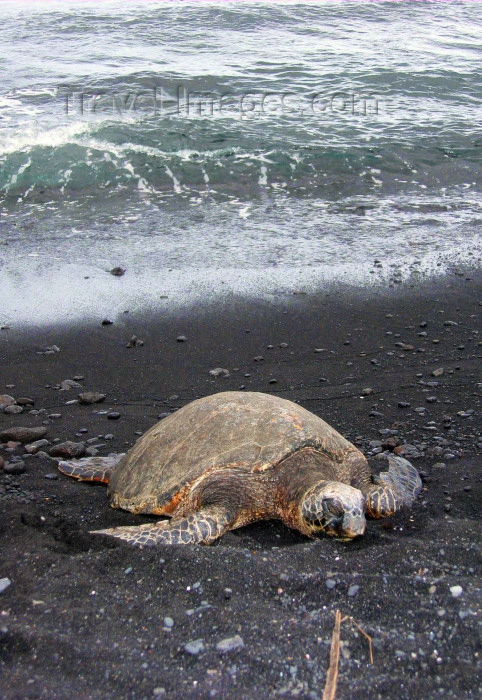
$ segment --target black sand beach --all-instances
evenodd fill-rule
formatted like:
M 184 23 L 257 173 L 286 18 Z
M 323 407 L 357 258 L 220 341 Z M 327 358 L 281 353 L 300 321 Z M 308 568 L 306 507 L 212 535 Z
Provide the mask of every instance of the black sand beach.
M 218 307 L 140 317 L 124 312 L 103 327 L 101 317 L 79 326 L 0 330 L 0 393 L 36 402 L 17 415 L 0 413 L 0 428 L 46 425 L 48 442 L 97 440 L 99 454 L 125 450 L 163 413 L 177 409 L 197 397 L 228 389 L 268 391 L 295 401 L 324 418 L 365 453 L 376 470 L 384 463 L 375 453 L 400 446 L 423 476 L 424 488 L 414 508 L 387 521 L 370 521 L 365 537 L 345 544 L 326 537 L 313 542 L 275 522 L 260 523 L 228 534 L 213 546 L 137 548 L 88 533 L 92 529 L 149 520 L 110 509 L 104 488 L 80 484 L 56 473 L 56 463 L 46 457 L 26 456 L 23 446 L 0 446 L 0 454 L 7 463 L 21 457 L 26 471 L 16 475 L 0 471 L 0 578 L 11 582 L 0 595 L 0 697 L 5 698 L 321 698 L 325 683 L 335 611 L 351 617 L 373 641 L 373 666 L 369 662 L 368 641 L 349 620 L 343 622 L 337 698 L 480 698 L 480 570 L 481 438 L 477 414 L 480 398 L 480 275 L 457 273 L 438 280 L 359 291 L 339 288 L 304 295 L 300 289 L 272 303 L 227 299 Z M 69 404 L 81 390 L 106 393 L 105 402 L 91 406 Z M 59 390 L 60 383 L 78 376 L 82 389 Z M 219 641 L 241 636 L 225 654 L 216 648 Z M 228 369 L 231 376 L 214 379 L 208 372 L 217 367 Z M 133 334 L 145 342 L 142 347 L 124 347 Z M 60 352 L 38 354 L 54 344 Z

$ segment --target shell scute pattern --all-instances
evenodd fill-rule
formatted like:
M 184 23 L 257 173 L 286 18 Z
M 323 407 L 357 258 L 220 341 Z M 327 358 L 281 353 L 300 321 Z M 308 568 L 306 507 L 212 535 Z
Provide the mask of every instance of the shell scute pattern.
M 337 461 L 355 448 L 321 419 L 300 406 L 293 409 L 293 403 L 275 396 L 259 393 L 224 392 L 194 401 L 154 426 L 146 433 L 123 459 L 109 485 L 113 505 L 130 510 L 142 508 L 143 512 L 172 512 L 173 501 L 187 486 L 212 469 L 223 469 L 234 466 L 254 472 L 263 472 L 274 467 L 287 456 L 307 446 L 322 450 Z

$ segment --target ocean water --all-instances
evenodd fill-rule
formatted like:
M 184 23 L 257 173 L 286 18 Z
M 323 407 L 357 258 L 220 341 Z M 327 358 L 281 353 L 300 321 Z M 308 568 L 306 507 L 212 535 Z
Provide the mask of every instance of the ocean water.
M 0 1 L 0 324 L 74 319 L 87 314 L 114 314 L 123 310 L 172 306 L 232 294 L 277 295 L 322 287 L 333 280 L 363 286 L 415 274 L 435 274 L 455 266 L 480 264 L 482 213 L 482 2 L 381 2 L 185 1 Z M 128 269 L 123 278 L 113 278 L 107 271 L 116 264 Z

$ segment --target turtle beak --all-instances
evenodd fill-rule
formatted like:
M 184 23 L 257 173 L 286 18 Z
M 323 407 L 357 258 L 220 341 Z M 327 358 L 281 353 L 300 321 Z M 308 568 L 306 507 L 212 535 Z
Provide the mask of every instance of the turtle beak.
M 353 514 L 349 512 L 345 512 L 340 529 L 340 536 L 345 539 L 351 539 L 364 534 L 366 525 L 365 517 L 363 513 Z

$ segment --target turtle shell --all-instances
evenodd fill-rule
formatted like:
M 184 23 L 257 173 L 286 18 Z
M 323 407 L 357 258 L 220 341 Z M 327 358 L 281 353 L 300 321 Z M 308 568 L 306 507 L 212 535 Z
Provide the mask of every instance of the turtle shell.
M 230 468 L 244 469 L 248 472 L 261 472 L 275 468 L 280 461 L 304 447 L 311 447 L 327 453 L 335 463 L 345 461 L 350 452 L 360 457 L 358 450 L 323 420 L 293 402 L 268 394 L 253 392 L 223 392 L 193 401 L 150 428 L 121 460 L 109 483 L 109 491 L 112 505 L 129 511 L 159 514 L 171 514 L 195 481 L 208 472 Z

